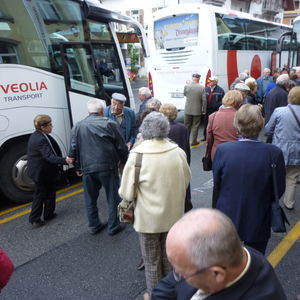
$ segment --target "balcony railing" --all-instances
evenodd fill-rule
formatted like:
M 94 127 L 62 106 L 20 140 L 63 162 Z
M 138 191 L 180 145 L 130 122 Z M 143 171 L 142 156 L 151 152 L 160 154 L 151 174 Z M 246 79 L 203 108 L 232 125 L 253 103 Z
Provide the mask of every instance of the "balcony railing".
M 203 0 L 203 3 L 208 4 L 219 6 L 223 6 L 225 4 L 226 0 Z
M 276 15 L 278 13 L 282 10 L 282 0 L 263 0 L 262 3 L 262 12 L 263 14 Z

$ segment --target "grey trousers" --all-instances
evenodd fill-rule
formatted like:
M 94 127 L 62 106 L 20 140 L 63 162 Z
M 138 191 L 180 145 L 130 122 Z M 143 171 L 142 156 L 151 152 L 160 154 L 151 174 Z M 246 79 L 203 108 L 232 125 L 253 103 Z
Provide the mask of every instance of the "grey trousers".
M 300 165 L 295 166 L 289 165 L 287 166 L 286 167 L 286 190 L 284 196 L 283 201 L 286 207 L 290 208 L 294 208 L 296 194 L 297 180 L 300 174 Z
M 142 255 L 145 265 L 145 271 L 147 291 L 151 298 L 151 293 L 153 289 L 163 277 L 165 277 L 172 269 L 172 268 L 167 258 L 166 251 L 166 242 L 167 232 L 162 233 L 138 233 Z
M 184 124 L 188 130 L 189 134 L 190 136 L 191 134 L 191 142 L 192 144 L 196 144 L 197 142 L 198 133 L 200 125 L 201 119 L 201 115 L 195 115 L 197 116 L 185 114 L 184 119 Z

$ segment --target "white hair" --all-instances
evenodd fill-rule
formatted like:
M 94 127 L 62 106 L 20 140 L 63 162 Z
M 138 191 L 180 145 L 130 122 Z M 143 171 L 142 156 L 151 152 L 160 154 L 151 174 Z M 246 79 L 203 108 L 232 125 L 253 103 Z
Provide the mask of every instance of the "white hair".
M 154 111 L 147 115 L 144 119 L 139 129 L 141 133 L 144 140 L 147 140 L 155 138 L 162 139 L 167 137 L 169 133 L 170 127 L 169 122 L 166 116 L 163 114 L 159 112 Z
M 249 77 L 248 74 L 243 72 L 244 73 L 240 73 L 239 75 L 239 79 L 243 81 L 244 81 Z
M 159 99 L 153 98 L 148 101 L 146 106 L 149 108 L 153 108 L 158 111 L 162 104 L 161 101 L 157 100 Z
M 282 74 L 279 76 L 278 77 L 276 81 L 276 84 L 280 85 L 284 86 L 282 85 L 285 85 L 287 82 L 288 84 L 290 79 L 288 74 Z
M 151 92 L 149 88 L 145 87 L 141 87 L 139 90 L 139 94 L 141 95 L 145 95 L 147 98 L 151 96 Z
M 100 99 L 91 99 L 87 102 L 87 106 L 88 112 L 89 114 L 94 113 L 100 113 L 98 112 L 103 111 L 106 106 L 106 104 L 104 100 Z
M 190 237 L 188 243 L 188 254 L 193 265 L 200 269 L 206 268 L 210 266 L 215 265 L 235 267 L 240 265 L 242 258 L 242 248 L 240 240 L 233 223 L 229 218 L 218 210 L 206 209 L 202 209 L 205 214 L 207 210 L 207 217 L 214 218 L 214 225 L 210 230 L 200 225 L 193 233 Z M 192 211 L 186 215 L 186 218 L 193 215 L 197 216 L 197 209 L 196 212 Z M 205 216 L 200 214 L 199 216 L 203 220 Z

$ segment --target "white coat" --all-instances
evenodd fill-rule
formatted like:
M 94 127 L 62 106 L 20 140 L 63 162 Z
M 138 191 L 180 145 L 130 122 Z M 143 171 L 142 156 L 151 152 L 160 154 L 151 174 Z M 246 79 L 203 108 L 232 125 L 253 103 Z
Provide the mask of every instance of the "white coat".
M 177 220 L 181 218 L 184 213 L 184 208 L 186 189 L 189 183 L 191 175 L 190 169 L 187 162 L 185 152 L 176 144 L 171 142 L 166 139 L 153 139 L 144 141 L 131 151 L 123 172 L 119 193 L 122 198 L 129 201 L 133 200 L 134 196 L 134 187 L 135 167 L 136 153 L 143 153 L 140 174 L 138 183 L 136 207 L 134 213 L 134 228 L 137 232 L 148 233 L 156 233 L 167 232 Z

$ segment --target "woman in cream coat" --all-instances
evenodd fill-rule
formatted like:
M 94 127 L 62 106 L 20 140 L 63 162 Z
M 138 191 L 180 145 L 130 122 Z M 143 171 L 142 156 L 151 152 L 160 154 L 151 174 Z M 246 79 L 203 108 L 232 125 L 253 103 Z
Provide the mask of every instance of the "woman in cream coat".
M 142 157 L 141 168 L 137 188 L 137 196 L 136 205 L 134 213 L 134 229 L 139 233 L 139 237 L 142 254 L 145 264 L 147 291 L 143 299 L 149 299 L 152 289 L 156 286 L 160 279 L 167 275 L 171 268 L 166 255 L 165 242 L 167 233 L 172 226 L 184 213 L 185 196 L 186 190 L 190 180 L 191 173 L 187 161 L 185 152 L 176 144 L 168 141 L 169 125 L 168 119 L 162 114 L 158 112 L 151 112 L 144 120 L 140 128 L 141 133 L 144 141 L 138 146 L 131 151 L 123 172 L 119 194 L 125 200 L 132 201 L 134 197 L 134 186 L 136 153 L 142 153 Z

